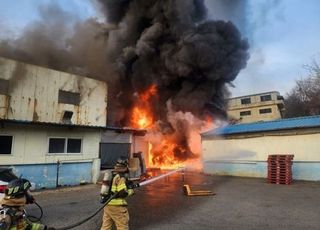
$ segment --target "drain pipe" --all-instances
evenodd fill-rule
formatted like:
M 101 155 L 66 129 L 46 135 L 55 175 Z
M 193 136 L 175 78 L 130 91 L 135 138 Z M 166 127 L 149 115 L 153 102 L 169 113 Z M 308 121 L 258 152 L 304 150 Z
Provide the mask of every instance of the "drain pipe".
M 57 163 L 56 172 L 56 187 L 57 189 L 60 185 L 59 184 L 59 171 L 61 164 L 61 163 L 58 159 Z

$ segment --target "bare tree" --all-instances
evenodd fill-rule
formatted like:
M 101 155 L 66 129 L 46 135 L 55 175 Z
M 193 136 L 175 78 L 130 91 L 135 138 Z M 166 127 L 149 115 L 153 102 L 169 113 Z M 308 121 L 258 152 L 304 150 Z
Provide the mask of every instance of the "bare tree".
M 308 72 L 308 77 L 297 81 L 295 86 L 287 96 L 285 100 L 285 109 L 286 107 L 285 117 L 289 118 L 290 117 L 308 116 L 315 115 L 320 115 L 320 66 L 318 62 L 314 60 L 310 65 L 305 66 Z

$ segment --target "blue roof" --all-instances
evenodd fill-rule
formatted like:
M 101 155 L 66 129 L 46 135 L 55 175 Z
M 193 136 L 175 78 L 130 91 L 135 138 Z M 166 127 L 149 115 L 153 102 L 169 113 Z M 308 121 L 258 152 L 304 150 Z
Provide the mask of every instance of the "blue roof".
M 311 116 L 307 117 L 303 117 L 286 119 L 282 119 L 271 121 L 266 121 L 251 123 L 247 123 L 231 125 L 211 130 L 207 132 L 200 134 L 204 137 L 214 136 L 221 135 L 227 135 L 245 133 L 265 132 L 270 131 L 285 130 L 292 129 L 309 128 L 320 127 L 320 116 Z

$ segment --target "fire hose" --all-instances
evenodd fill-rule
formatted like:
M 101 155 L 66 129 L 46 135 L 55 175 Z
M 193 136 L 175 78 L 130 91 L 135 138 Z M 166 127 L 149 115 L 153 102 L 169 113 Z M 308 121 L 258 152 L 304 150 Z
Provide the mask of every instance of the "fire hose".
M 55 230 L 66 230 L 71 229 L 75 227 L 79 226 L 86 222 L 98 214 L 108 203 L 118 195 L 121 191 L 116 192 L 118 193 L 113 193 L 101 207 L 96 210 L 93 214 L 82 220 L 76 223 L 69 225 L 65 227 L 59 228 L 55 228 Z M 181 167 L 180 169 L 174 170 L 170 172 L 159 176 L 137 184 L 134 186 L 135 188 L 143 186 L 156 181 L 160 179 L 182 170 Z
M 98 209 L 93 214 L 86 218 L 78 222 L 65 227 L 59 228 L 55 228 L 55 230 L 64 230 L 71 229 L 80 225 L 81 225 L 89 220 L 99 213 L 112 199 L 116 197 L 119 192 L 112 194 L 106 202 Z

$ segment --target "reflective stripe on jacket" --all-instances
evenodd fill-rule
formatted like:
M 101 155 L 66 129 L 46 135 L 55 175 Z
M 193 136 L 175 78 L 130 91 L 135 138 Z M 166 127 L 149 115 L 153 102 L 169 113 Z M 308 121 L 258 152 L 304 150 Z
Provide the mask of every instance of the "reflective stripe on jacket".
M 32 230 L 42 230 L 46 229 L 45 226 L 45 225 L 38 223 L 27 223 L 25 220 L 22 227 L 23 228 L 21 229 Z M 12 226 L 11 225 L 10 230 L 20 230 L 21 228 L 17 228 L 17 226 Z
M 122 190 L 125 190 L 128 194 L 128 196 L 132 195 L 134 193 L 133 189 L 128 189 L 126 185 L 126 178 L 124 177 L 122 177 L 118 174 L 116 174 L 113 179 L 111 190 L 111 192 L 116 193 Z M 115 198 L 111 200 L 108 205 L 117 206 L 126 206 L 127 204 L 125 198 Z

